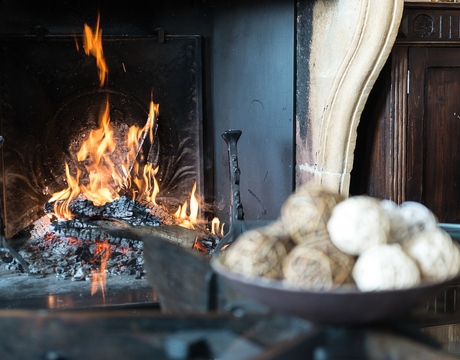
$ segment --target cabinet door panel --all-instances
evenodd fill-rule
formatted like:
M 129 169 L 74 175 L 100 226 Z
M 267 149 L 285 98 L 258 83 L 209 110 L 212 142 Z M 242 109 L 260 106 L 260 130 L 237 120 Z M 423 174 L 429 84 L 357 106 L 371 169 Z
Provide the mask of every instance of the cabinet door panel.
M 424 183 L 422 201 L 440 217 L 442 221 L 455 222 L 460 221 L 460 190 L 459 186 L 460 174 L 460 67 L 456 68 L 428 68 L 426 72 L 426 110 L 424 152 Z
M 407 200 L 413 200 L 422 202 L 434 212 L 442 222 L 460 222 L 460 88 L 460 50 L 453 48 L 414 48 L 409 50 L 410 88 L 408 103 L 408 140 L 407 153 L 408 175 L 406 189 Z

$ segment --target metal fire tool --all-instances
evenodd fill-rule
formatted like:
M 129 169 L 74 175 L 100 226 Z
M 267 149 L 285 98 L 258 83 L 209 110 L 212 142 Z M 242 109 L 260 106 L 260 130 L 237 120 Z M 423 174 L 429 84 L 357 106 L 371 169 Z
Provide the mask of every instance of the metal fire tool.
M 3 146 L 4 140 L 3 136 L 0 136 L 1 159 L 2 173 L 3 196 L 2 199 L 3 216 L 4 217 L 0 216 L 0 251 L 6 251 L 10 253 L 22 266 L 25 272 L 30 275 L 30 270 L 24 258 L 11 247 L 8 243 L 5 235 L 6 221 L 6 182 L 5 169 L 3 155 Z
M 240 200 L 240 176 L 241 172 L 238 164 L 237 143 L 242 133 L 240 130 L 227 130 L 221 135 L 227 144 L 229 157 L 230 178 L 231 184 L 231 203 L 230 226 L 228 233 L 220 240 L 213 253 L 219 253 L 222 249 L 224 245 L 230 245 L 236 238 L 239 235 L 245 230 L 243 206 Z

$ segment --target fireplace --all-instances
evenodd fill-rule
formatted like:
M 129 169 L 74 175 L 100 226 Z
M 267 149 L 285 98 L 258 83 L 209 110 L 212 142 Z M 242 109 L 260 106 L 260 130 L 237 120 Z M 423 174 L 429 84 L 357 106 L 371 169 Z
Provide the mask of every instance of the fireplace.
M 98 110 L 97 104 L 109 96 L 116 103 L 123 103 L 127 111 L 114 108 L 114 116 L 126 123 L 132 118 L 143 124 L 151 94 L 160 107 L 159 131 L 163 154 L 179 142 L 174 136 L 193 118 L 192 132 L 183 135 L 194 143 L 187 153 L 192 153 L 192 176 L 186 176 L 186 189 L 190 188 L 190 181 L 198 179 L 198 192 L 206 206 L 204 212 L 229 220 L 230 183 L 226 148 L 221 139 L 223 130 L 239 128 L 244 132 L 239 142 L 241 174 L 241 199 L 246 219 L 263 221 L 277 218 L 281 204 L 297 184 L 314 179 L 342 193 L 347 194 L 355 133 L 360 111 L 394 40 L 402 8 L 400 0 L 386 5 L 364 1 L 358 6 L 346 1 L 334 4 L 315 2 L 258 1 L 247 4 L 242 1 L 177 1 L 166 4 L 157 2 L 151 19 L 143 1 L 135 1 L 129 9 L 102 2 L 97 6 L 89 2 L 70 5 L 52 1 L 45 7 L 25 1 L 14 4 L 3 4 L 0 30 L 2 46 L 2 89 L 5 166 L 13 166 L 18 194 L 10 190 L 10 184 L 5 182 L 7 237 L 14 237 L 40 214 L 42 204 L 63 181 L 62 159 L 55 160 L 54 155 L 68 151 L 65 146 L 77 132 L 72 126 L 59 130 L 62 123 L 79 112 L 84 118 Z M 76 49 L 75 41 L 84 24 L 94 25 L 100 12 L 107 54 L 114 72 L 109 74 L 110 89 L 98 89 L 94 65 L 91 72 L 82 71 L 95 62 Z M 327 33 L 318 30 L 331 19 L 353 16 L 357 21 L 357 29 L 349 28 L 342 42 L 336 38 L 324 49 L 319 46 L 329 41 Z M 377 24 L 385 36 L 374 38 L 368 24 L 381 10 L 385 8 L 386 18 Z M 354 67 L 367 71 L 350 83 L 341 80 Z M 358 90 L 350 102 L 346 85 Z M 332 49 L 338 56 L 330 59 L 327 55 Z M 332 77 L 321 78 L 325 68 Z M 320 127 L 318 121 L 324 117 L 328 119 Z M 19 163 L 15 158 L 17 151 L 21 154 Z M 365 45 L 373 43 L 371 53 Z M 78 124 L 80 130 L 88 124 Z M 345 55 L 342 63 L 339 54 Z M 312 86 L 322 91 L 312 91 Z
M 201 43 L 199 38 L 191 36 L 114 37 L 106 36 L 103 46 L 109 71 L 107 85 L 100 88 L 94 61 L 75 48 L 75 44 L 82 43 L 81 38 L 49 35 L 38 41 L 36 36 L 8 36 L 2 43 L 2 128 L 4 140 L 5 210 L 6 236 L 10 238 L 26 228 L 43 215 L 43 205 L 49 200 L 51 195 L 65 189 L 69 181 L 66 177 L 64 164 L 68 164 L 73 177 L 78 166 L 75 154 L 89 136 L 90 131 L 99 128 L 101 108 L 107 107 L 109 123 L 113 130 L 114 142 L 117 146 L 112 156 L 115 169 L 119 168 L 123 152 L 121 148 L 129 127 L 142 128 L 147 121 L 150 96 L 162 109 L 156 119 L 155 139 L 145 151 L 144 158 L 155 167 L 160 166 L 156 175 L 161 190 L 158 201 L 169 204 L 171 209 L 184 202 L 196 181 L 199 195 L 204 193 L 202 169 L 201 62 Z M 85 180 L 83 172 L 80 176 L 81 184 Z
M 293 124 L 294 2 L 259 2 L 251 4 L 235 1 L 178 1 L 154 4 L 155 11 L 139 11 L 147 5 L 142 1 L 135 1 L 129 9 L 101 1 L 97 6 L 91 2 L 72 5 L 52 1 L 45 7 L 24 1 L 14 4 L 2 4 L 1 47 L 1 66 L 2 122 L 5 179 L 3 195 L 7 237 L 17 246 L 28 237 L 31 224 L 43 216 L 43 206 L 54 192 L 65 187 L 65 161 L 72 167 L 71 147 L 79 146 L 87 128 L 95 128 L 102 103 L 109 102 L 113 127 L 142 126 L 147 118 L 150 98 L 160 105 L 158 124 L 159 145 L 149 156 L 160 162 L 160 188 L 167 189 L 159 196 L 174 207 L 185 201 L 195 181 L 203 218 L 217 216 L 226 222 L 230 216 L 230 185 L 226 146 L 221 137 L 223 130 L 240 127 L 244 134 L 239 142 L 243 189 L 241 196 L 247 218 L 266 220 L 277 218 L 280 203 L 293 189 Z M 99 13 L 103 37 L 103 45 L 109 68 L 108 87 L 99 87 L 94 59 L 85 55 L 81 48 L 83 24 L 94 26 Z M 249 156 L 255 147 L 268 156 L 265 161 Z M 146 295 L 147 301 L 155 301 L 155 295 L 149 290 Z M 265 42 L 259 42 L 261 33 Z
M 241 129 L 243 133 L 239 142 L 241 177 L 241 198 L 246 219 L 268 221 L 278 217 L 280 205 L 297 184 L 313 179 L 346 194 L 348 186 L 356 129 L 360 111 L 393 41 L 402 8 L 402 1 L 275 1 L 263 0 L 248 2 L 237 0 L 147 2 L 135 0 L 129 4 L 85 1 L 70 4 L 60 1 L 1 3 L 0 8 L 0 40 L 5 56 L 0 62 L 11 65 L 8 76 L 25 77 L 33 59 L 12 61 L 10 49 L 34 55 L 33 47 L 43 49 L 51 42 L 58 48 L 63 47 L 72 58 L 80 56 L 73 45 L 74 34 L 79 34 L 84 23 L 93 24 L 99 10 L 101 14 L 101 27 L 113 50 L 127 46 L 124 53 L 136 59 L 137 51 L 150 55 L 150 49 L 178 42 L 194 50 L 185 52 L 194 63 L 201 66 L 201 101 L 194 101 L 188 114 L 193 113 L 200 119 L 202 148 L 197 177 L 202 179 L 199 188 L 208 212 L 224 220 L 229 218 L 230 187 L 227 150 L 220 136 L 226 129 Z M 210 357 L 235 358 L 235 354 L 265 358 L 305 358 L 305 354 L 323 358 L 346 358 L 372 349 L 376 355 L 412 352 L 439 355 L 429 339 L 416 337 L 417 342 L 407 340 L 408 330 L 405 326 L 393 328 L 351 329 L 319 328 L 303 320 L 267 315 L 264 309 L 257 308 L 253 315 L 247 307 L 228 307 L 225 314 L 216 314 L 216 299 L 209 297 L 203 314 L 196 314 L 197 306 L 191 306 L 192 314 L 162 316 L 157 310 L 155 293 L 147 286 L 132 290 L 134 280 L 128 280 L 109 289 L 104 305 L 116 305 L 95 311 L 49 312 L 0 311 L 4 336 L 0 348 L 9 354 L 50 359 L 82 357 L 95 359 L 114 355 L 120 358 L 173 358 Z M 73 98 L 54 81 L 56 76 L 63 78 L 71 77 L 70 64 L 64 61 L 60 74 L 40 72 L 35 85 L 50 85 L 49 91 L 63 97 L 58 105 L 45 101 L 48 91 L 36 98 L 36 87 L 14 85 L 17 93 L 24 93 L 34 101 L 22 103 L 23 98 L 1 100 L 27 114 L 39 100 L 55 110 L 43 117 L 57 121 L 75 111 L 76 98 L 91 108 L 94 99 L 110 97 L 132 106 L 130 112 L 145 121 L 152 86 L 140 75 L 152 70 L 141 65 L 132 80 L 127 61 L 121 74 L 133 81 L 131 89 L 99 90 L 81 88 Z M 100 306 L 102 302 L 86 297 L 85 291 L 71 289 L 62 295 L 53 293 L 38 280 L 33 289 L 24 277 L 16 277 L 13 282 L 1 286 L 0 302 L 4 308 L 64 309 Z M 154 95 L 165 119 L 172 116 L 167 110 L 168 94 L 154 88 Z M 174 261 L 182 267 L 187 253 L 173 249 Z M 178 269 L 175 279 L 193 277 L 187 269 Z M 348 72 L 357 68 L 363 75 L 346 82 Z M 211 291 L 216 284 L 215 277 L 210 276 L 203 291 Z M 23 288 L 35 294 L 40 300 L 31 302 L 24 294 Z M 332 24 L 336 26 L 331 39 L 323 31 Z M 339 75 L 322 79 L 320 69 Z M 35 214 L 16 224 L 20 230 Z M 198 266 L 206 270 L 208 265 L 201 257 Z M 8 236 L 15 237 L 16 227 L 10 227 Z M 319 45 L 325 40 L 333 40 L 330 47 Z M 344 52 L 348 56 L 344 62 L 336 62 Z M 343 38 L 336 35 L 344 28 L 348 31 Z M 62 287 L 72 287 L 73 282 L 61 282 Z M 5 133 L 5 148 L 11 137 Z M 84 84 L 84 79 L 77 77 L 77 84 Z M 6 119 L 14 118 L 13 113 L 6 113 Z M 456 298 L 454 289 L 448 296 Z M 136 88 L 139 80 L 144 88 Z M 142 49 L 130 48 L 141 44 Z M 331 50 L 338 57 L 330 57 Z M 50 137 L 59 139 L 60 133 Z M 56 56 L 63 57 L 61 49 Z M 315 88 L 322 83 L 321 91 Z M 317 126 L 325 119 L 324 126 Z

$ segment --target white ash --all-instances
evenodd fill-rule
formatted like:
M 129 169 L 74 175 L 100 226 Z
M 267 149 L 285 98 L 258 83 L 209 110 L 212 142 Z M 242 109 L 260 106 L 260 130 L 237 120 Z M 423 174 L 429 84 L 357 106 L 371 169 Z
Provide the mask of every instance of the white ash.
M 74 281 L 83 280 L 89 280 L 92 271 L 100 272 L 102 252 L 97 249 L 105 243 L 98 241 L 90 241 L 60 236 L 50 232 L 41 237 L 33 237 L 17 250 L 28 264 L 31 273 L 47 276 L 54 275 L 59 279 L 70 279 Z M 110 275 L 135 275 L 139 278 L 145 276 L 144 266 L 142 241 L 130 241 L 126 247 L 124 243 L 116 244 L 106 243 L 110 251 L 109 257 L 106 264 L 106 272 Z M 14 258 L 6 254 L 0 258 L 0 268 L 12 271 L 22 272 L 22 268 Z

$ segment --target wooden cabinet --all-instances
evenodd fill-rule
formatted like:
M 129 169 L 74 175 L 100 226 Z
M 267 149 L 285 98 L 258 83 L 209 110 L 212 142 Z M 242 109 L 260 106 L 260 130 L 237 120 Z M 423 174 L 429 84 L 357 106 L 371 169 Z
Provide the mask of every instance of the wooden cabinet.
M 422 202 L 436 214 L 441 222 L 460 223 L 460 4 L 447 4 L 441 5 L 429 3 L 421 4 L 412 3 L 406 5 L 399 34 L 391 55 L 369 98 L 360 122 L 350 194 L 367 194 L 400 202 L 410 200 Z

